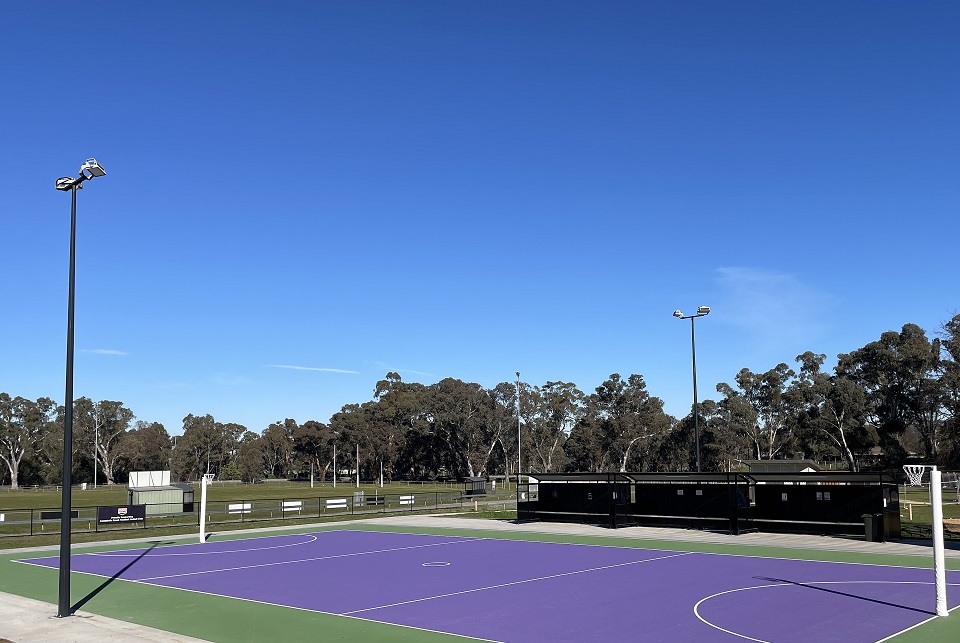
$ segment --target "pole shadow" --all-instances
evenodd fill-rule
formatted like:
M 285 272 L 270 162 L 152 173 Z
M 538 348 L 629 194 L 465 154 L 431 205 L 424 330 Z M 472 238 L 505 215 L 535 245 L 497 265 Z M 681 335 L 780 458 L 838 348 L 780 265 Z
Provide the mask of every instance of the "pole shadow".
M 80 609 L 108 586 L 116 580 L 125 572 L 131 568 L 154 549 L 159 546 L 177 544 L 171 541 L 151 541 L 149 547 L 106 580 L 72 606 L 69 612 L 72 614 Z
M 860 600 L 890 607 L 911 611 L 930 616 L 936 616 L 936 612 L 889 602 L 881 600 L 817 586 L 817 585 L 777 578 L 763 577 L 754 577 L 758 580 L 784 583 L 796 586 Z

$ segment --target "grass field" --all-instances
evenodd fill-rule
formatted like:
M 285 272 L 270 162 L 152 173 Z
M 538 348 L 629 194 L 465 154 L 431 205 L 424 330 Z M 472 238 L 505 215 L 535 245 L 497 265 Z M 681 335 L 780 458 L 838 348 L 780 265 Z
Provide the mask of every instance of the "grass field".
M 258 485 L 216 484 L 208 488 L 209 532 L 227 532 L 254 527 L 288 527 L 299 524 L 336 523 L 391 512 L 467 513 L 474 516 L 478 515 L 470 501 L 458 501 L 463 484 L 441 484 L 398 482 L 383 485 L 338 483 L 335 489 L 332 484 L 310 486 L 309 482 L 279 482 Z M 72 507 L 79 512 L 79 520 L 74 520 L 71 540 L 76 543 L 107 541 L 145 536 L 158 537 L 198 533 L 198 518 L 196 513 L 148 516 L 146 529 L 140 526 L 104 527 L 96 525 L 96 508 L 100 506 L 123 505 L 127 504 L 127 490 L 119 485 L 86 490 L 74 489 Z M 59 520 L 40 521 L 38 510 L 59 511 L 61 495 L 57 489 L 0 491 L 0 549 L 51 545 L 59 542 Z M 358 491 L 363 492 L 367 501 L 379 497 L 382 503 L 371 508 L 362 507 L 354 514 L 352 509 L 325 511 L 322 507 L 326 498 L 351 498 Z M 500 510 L 513 519 L 516 515 L 512 495 L 484 497 L 485 505 L 475 509 Z M 304 511 L 290 514 L 277 510 L 281 501 L 304 500 Z M 254 509 L 247 515 L 229 515 L 227 504 L 249 501 Z M 400 504 L 400 495 L 416 496 L 416 503 Z M 195 506 L 199 508 L 200 492 L 195 497 Z
M 251 500 L 270 498 L 286 498 L 295 499 L 333 496 L 362 491 L 367 495 L 404 493 L 413 490 L 424 493 L 451 492 L 464 489 L 463 483 L 396 482 L 386 483 L 381 487 L 377 484 L 362 481 L 358 488 L 355 483 L 339 482 L 335 488 L 329 481 L 323 484 L 316 483 L 312 489 L 309 482 L 275 482 L 256 484 L 225 484 L 215 483 L 208 488 L 208 499 L 212 501 Z M 45 488 L 12 490 L 6 488 L 0 491 L 0 510 L 29 509 L 56 509 L 61 507 L 61 489 Z M 127 488 L 122 485 L 102 486 L 83 490 L 75 487 L 72 491 L 72 503 L 74 507 L 117 505 L 127 504 Z M 195 483 L 196 502 L 200 500 L 200 485 Z

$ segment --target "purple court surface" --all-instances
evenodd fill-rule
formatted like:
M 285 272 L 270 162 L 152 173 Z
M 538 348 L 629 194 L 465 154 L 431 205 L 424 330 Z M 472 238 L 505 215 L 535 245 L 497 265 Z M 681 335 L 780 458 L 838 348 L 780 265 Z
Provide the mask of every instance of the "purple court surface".
M 72 555 L 72 570 L 84 573 L 496 641 L 520 643 L 574 641 L 649 640 L 805 642 L 810 641 L 879 641 L 932 618 L 935 602 L 933 570 L 614 547 L 429 535 L 340 530 L 326 532 Z M 960 572 L 948 572 L 950 607 L 956 606 Z M 20 561 L 55 568 L 57 557 Z

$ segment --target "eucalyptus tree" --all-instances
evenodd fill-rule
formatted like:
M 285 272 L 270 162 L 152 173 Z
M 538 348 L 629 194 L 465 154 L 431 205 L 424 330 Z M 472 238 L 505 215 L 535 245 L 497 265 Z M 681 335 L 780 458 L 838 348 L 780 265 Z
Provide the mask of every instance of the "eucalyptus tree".
M 202 474 L 209 473 L 218 474 L 223 460 L 224 436 L 212 415 L 197 416 L 190 414 L 183 419 L 183 435 L 178 437 L 173 453 L 172 464 L 173 476 L 180 480 L 197 480 Z
M 716 389 L 724 396 L 716 406 L 708 420 L 712 434 L 712 442 L 708 448 L 718 462 L 717 467 L 722 470 L 729 471 L 742 467 L 745 460 L 755 459 L 757 452 L 755 431 L 757 424 L 757 413 L 746 397 L 733 390 L 726 384 L 719 384 Z
M 321 482 L 325 480 L 327 473 L 332 467 L 332 444 L 335 437 L 333 432 L 328 425 L 313 420 L 309 420 L 300 425 L 293 430 L 292 436 L 295 461 L 304 461 L 313 467 Z
M 96 403 L 84 396 L 74 401 L 74 435 L 76 443 L 83 446 L 82 456 L 84 459 L 91 450 L 95 459 L 94 469 L 105 476 L 108 485 L 115 484 L 115 476 L 118 466 L 122 466 L 126 454 L 123 443 L 132 421 L 135 417 L 133 412 L 121 402 L 104 400 Z
M 741 369 L 736 376 L 736 389 L 725 382 L 717 385 L 717 390 L 724 398 L 722 405 L 730 409 L 738 409 L 740 418 L 751 422 L 742 427 L 752 444 L 755 459 L 770 459 L 789 453 L 792 445 L 791 419 L 795 413 L 798 400 L 795 391 L 790 387 L 795 374 L 786 363 L 782 363 L 764 373 L 754 373 L 746 368 Z
M 584 394 L 572 383 L 548 381 L 544 386 L 535 388 L 531 393 L 531 405 L 535 410 L 529 433 L 538 462 L 538 471 L 549 472 L 561 470 L 565 464 L 563 447 L 574 426 L 584 414 Z
M 261 437 L 253 431 L 245 431 L 239 439 L 236 456 L 228 466 L 230 479 L 239 479 L 244 482 L 254 482 L 263 477 L 267 473 L 266 460 Z
M 334 436 L 333 444 L 336 444 L 338 452 L 338 468 L 347 468 L 352 470 L 356 465 L 349 465 L 345 463 L 354 463 L 355 453 L 359 450 L 360 460 L 360 467 L 367 470 L 365 477 L 371 478 L 373 474 L 374 462 L 372 451 L 374 427 L 375 422 L 375 402 L 366 402 L 362 404 L 349 404 L 344 406 L 331 418 L 329 426 Z
M 485 471 L 486 464 L 499 438 L 494 427 L 490 426 L 485 412 L 489 405 L 489 399 L 485 390 L 478 384 L 465 382 L 454 378 L 446 378 L 429 387 L 427 399 L 430 416 L 430 429 L 437 447 L 442 449 L 444 465 L 455 477 L 474 476 Z
M 521 437 L 518 433 L 517 382 L 501 382 L 487 392 L 489 407 L 487 414 L 487 420 L 497 441 L 491 456 L 490 467 L 502 467 L 503 475 L 510 476 L 519 465 L 518 441 Z M 525 410 L 529 412 L 529 401 L 525 401 Z M 524 385 L 528 392 L 530 386 Z M 520 410 L 521 416 L 524 410 Z
M 880 339 L 850 353 L 840 355 L 836 369 L 836 375 L 847 378 L 863 388 L 866 396 L 868 420 L 877 428 L 888 464 L 899 465 L 907 456 L 900 439 L 911 424 L 920 434 L 926 447 L 928 456 L 935 459 L 941 447 L 941 419 L 939 415 L 943 400 L 943 392 L 938 383 L 934 382 L 939 356 L 923 330 L 915 324 L 905 324 L 900 332 L 890 331 L 882 333 Z
M 402 456 L 407 450 L 408 441 L 414 441 L 423 437 L 428 429 L 425 406 L 426 390 L 422 383 L 405 383 L 397 372 L 388 372 L 384 379 L 377 383 L 374 391 L 373 424 L 371 431 L 369 447 L 374 461 L 382 463 L 385 479 L 392 480 L 395 474 L 395 468 L 403 469 Z
M 132 429 L 128 431 L 121 445 L 130 470 L 143 471 L 164 470 L 170 468 L 170 460 L 172 456 L 172 440 L 162 423 L 155 422 L 137 421 Z
M 266 467 L 271 476 L 275 478 L 285 478 L 296 474 L 293 470 L 294 450 L 294 436 L 299 427 L 295 420 L 288 418 L 280 422 L 271 423 L 262 433 L 260 442 L 262 452 L 266 462 Z
M 45 434 L 54 422 L 56 404 L 48 398 L 40 398 L 35 402 L 18 396 L 12 399 L 8 393 L 0 393 L 0 459 L 6 467 L 12 489 L 18 489 L 20 478 L 20 468 L 24 458 L 29 456 L 38 450 Z
M 956 314 L 949 320 L 944 322 L 940 330 L 940 380 L 942 385 L 945 433 L 948 438 L 945 453 L 944 464 L 954 467 L 960 467 L 960 314 Z
M 871 445 L 867 424 L 867 408 L 865 391 L 857 383 L 848 378 L 836 375 L 832 376 L 820 370 L 827 356 L 807 351 L 796 358 L 801 365 L 797 383 L 797 390 L 799 395 L 798 426 L 807 444 L 817 445 L 817 438 L 824 438 L 831 449 L 844 458 L 850 472 L 858 471 L 857 453 Z M 814 453 L 815 456 L 823 457 L 824 453 Z
M 601 384 L 587 399 L 582 431 L 595 433 L 578 438 L 579 443 L 574 449 L 587 445 L 601 452 L 587 456 L 597 471 L 609 469 L 625 472 L 632 463 L 632 468 L 642 468 L 637 465 L 656 443 L 653 439 L 668 432 L 671 427 L 670 418 L 663 412 L 663 402 L 659 398 L 650 396 L 642 376 L 634 373 L 625 380 L 618 374 L 612 374 L 609 379 Z M 578 454 L 579 459 L 585 454 Z

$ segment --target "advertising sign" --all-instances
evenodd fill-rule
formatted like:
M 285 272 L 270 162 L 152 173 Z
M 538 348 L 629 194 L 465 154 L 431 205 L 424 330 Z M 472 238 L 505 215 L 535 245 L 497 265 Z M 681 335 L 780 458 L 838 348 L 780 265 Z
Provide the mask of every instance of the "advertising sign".
M 146 509 L 146 505 L 129 505 L 127 506 L 104 506 L 98 507 L 98 524 L 104 524 L 133 523 L 145 521 Z

